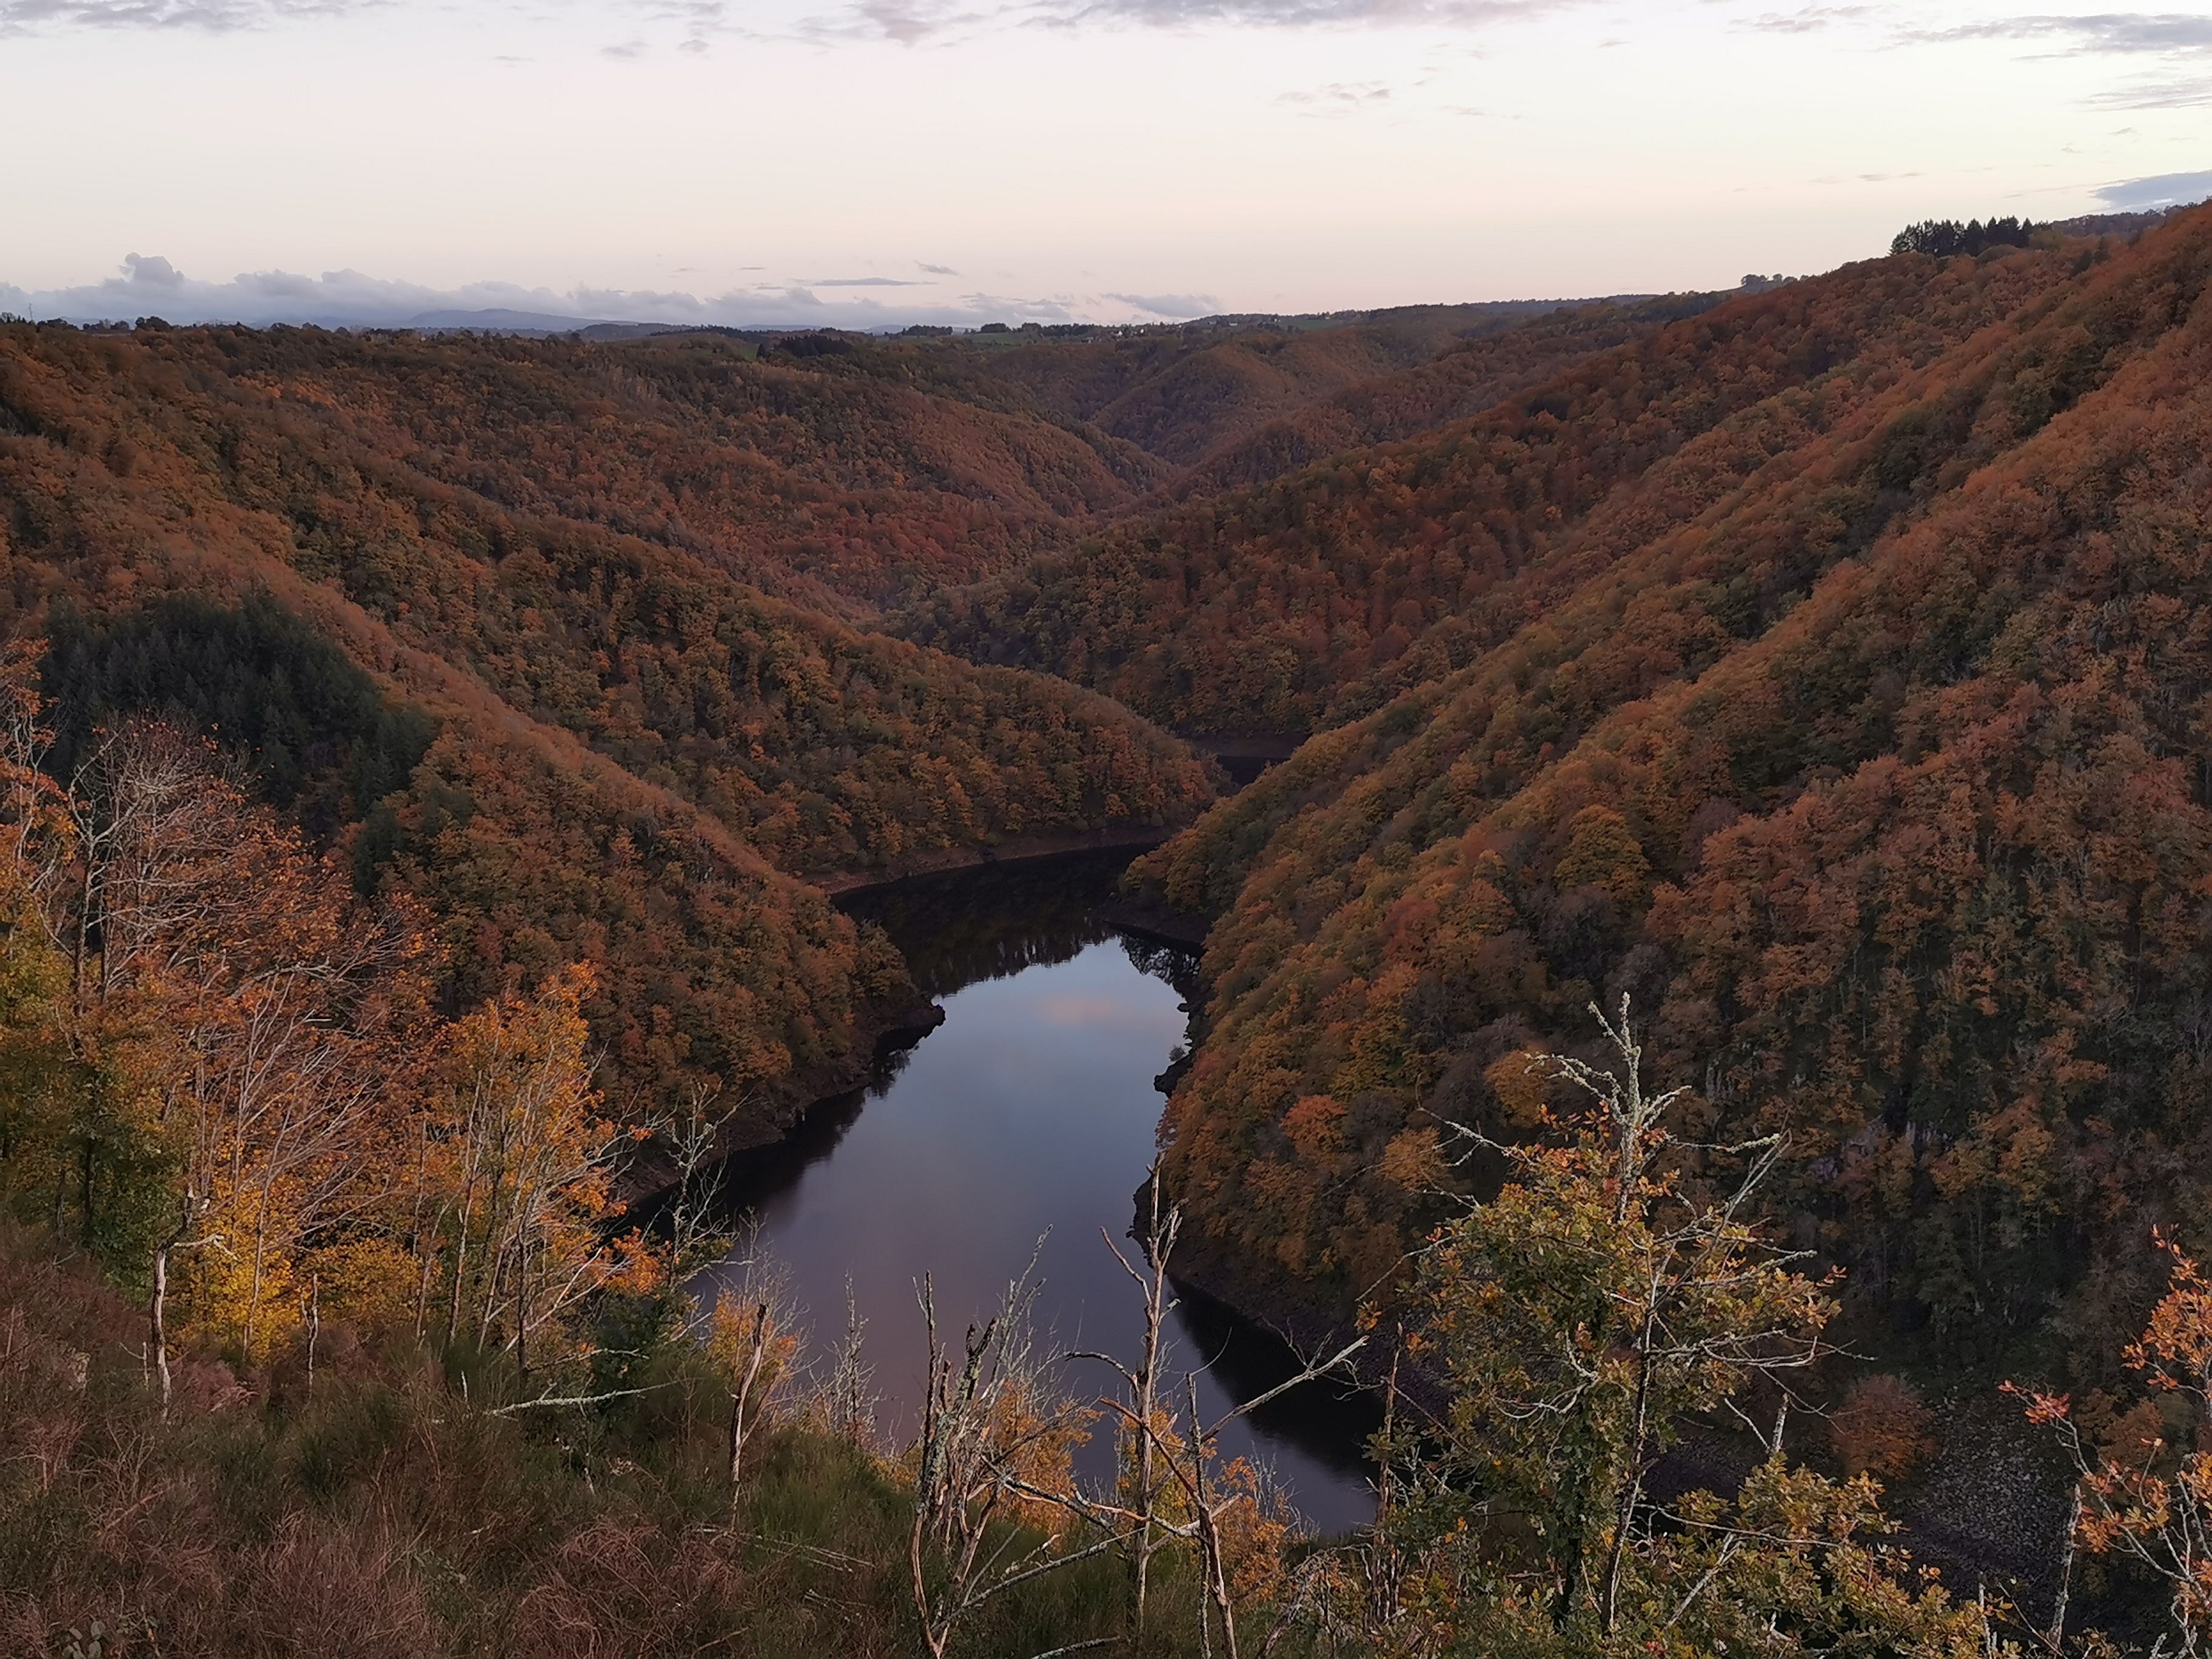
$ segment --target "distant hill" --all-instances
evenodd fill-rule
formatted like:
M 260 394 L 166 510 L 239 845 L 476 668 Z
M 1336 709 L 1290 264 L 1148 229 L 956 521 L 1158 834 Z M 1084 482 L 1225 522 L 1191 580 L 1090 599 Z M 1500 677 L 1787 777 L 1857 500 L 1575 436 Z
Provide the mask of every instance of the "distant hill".
M 1262 427 L 1360 383 L 1412 368 L 1468 338 L 1504 331 L 1559 309 L 1559 301 L 1516 301 L 1298 317 L 1219 317 L 1168 328 L 1097 333 L 1090 338 L 1016 335 L 1017 345 L 981 357 L 991 376 L 1021 388 L 1048 414 L 1086 422 L 1173 465 L 1193 465 Z
M 222 331 L 224 373 L 289 388 L 302 415 L 342 422 L 351 438 L 442 482 L 514 508 L 583 520 L 706 559 L 764 592 L 856 622 L 933 588 L 987 578 L 1075 541 L 1161 495 L 1189 495 L 1238 477 L 1263 477 L 1348 441 L 1421 432 L 1580 355 L 1657 326 L 1687 300 L 1623 308 L 1431 307 L 1345 322 L 914 338 L 810 331 L 673 330 L 623 323 L 529 337 L 479 326 L 406 331 Z
M 452 995 L 463 999 L 580 954 L 600 963 L 605 994 L 593 1018 L 629 1090 L 661 1098 L 702 1075 L 750 1083 L 771 1113 L 864 1046 L 870 1009 L 896 995 L 897 966 L 823 906 L 820 887 L 1003 845 L 1164 834 L 1202 807 L 1212 786 L 1190 754 L 1115 705 L 1060 683 L 860 633 L 884 604 L 1006 572 L 1203 479 L 1204 464 L 1267 469 L 1246 447 L 1271 422 L 1384 418 L 1415 432 L 1510 383 L 1662 325 L 1668 312 L 1530 305 L 1425 307 L 1328 318 L 1214 320 L 1197 326 L 896 338 L 787 331 L 679 330 L 507 311 L 426 313 L 403 331 L 9 325 L 0 331 L 0 549 L 18 579 L 7 625 L 57 639 L 52 682 L 77 723 L 149 707 L 242 744 L 265 788 L 369 883 L 398 882 L 445 918 Z
M 629 340 L 687 331 L 688 325 L 602 320 L 501 309 L 466 311 L 447 310 L 424 313 L 407 319 L 401 326 L 428 333 L 473 333 L 530 338 L 567 337 L 600 342 Z
M 1557 601 L 1559 583 L 1707 508 L 1784 438 L 1816 451 L 1841 410 L 1917 359 L 1950 349 L 2065 277 L 2066 258 L 2054 253 L 1938 275 L 1881 261 L 1707 308 L 1681 301 L 1634 325 L 1604 311 L 1468 345 L 1389 386 L 1419 411 L 1398 423 L 1334 402 L 1301 413 L 1298 422 L 1343 435 L 1372 422 L 1389 441 L 1336 452 L 1322 438 L 1304 451 L 1286 432 L 1277 467 L 1253 465 L 1258 483 L 1117 523 L 1093 542 L 984 583 L 922 599 L 893 622 L 899 632 L 987 661 L 1040 669 L 1096 686 L 1166 726 L 1207 733 L 1302 733 L 1369 709 L 1410 684 L 1455 670 Z M 1463 408 L 1458 376 L 1474 398 L 1498 386 L 1486 373 L 1508 347 L 1522 353 L 1538 379 L 1468 418 L 1429 420 Z M 1791 404 L 1820 386 L 1817 424 Z M 1219 483 L 1231 483 L 1242 455 L 1213 463 Z
M 1561 305 L 1516 320 L 1509 327 L 1455 334 L 1420 362 L 1327 391 L 1252 429 L 1227 437 L 1164 488 L 1176 499 L 1192 499 L 1266 481 L 1327 457 L 1379 442 L 1413 438 L 1492 407 L 1522 388 L 1548 379 L 1572 362 L 1719 304 L 1726 294 L 1695 294 L 1631 301 L 1609 301 Z
M 495 308 L 478 310 L 448 310 L 427 312 L 408 319 L 404 326 L 427 331 L 479 332 L 532 337 L 591 331 L 653 326 Z
M 2164 222 L 2172 210 L 2159 209 L 2139 211 L 2087 215 L 2055 222 L 2048 228 L 2067 236 L 2125 236 L 2146 230 Z

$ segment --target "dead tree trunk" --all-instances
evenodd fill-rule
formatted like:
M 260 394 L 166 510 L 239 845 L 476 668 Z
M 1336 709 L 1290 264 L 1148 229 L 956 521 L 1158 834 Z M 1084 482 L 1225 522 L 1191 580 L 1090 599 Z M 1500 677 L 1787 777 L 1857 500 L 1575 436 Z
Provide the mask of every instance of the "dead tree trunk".
M 2065 1627 L 2068 1615 L 2071 1575 L 2075 1558 L 2077 1539 L 2082 1511 L 2081 1491 L 2078 1482 L 2075 1488 L 2064 1529 L 2054 1605 L 2043 1641 L 2052 1655 L 2062 1655 Z
M 306 1392 L 307 1399 L 312 1401 L 315 1380 L 317 1353 L 320 1326 L 319 1313 L 319 1278 L 318 1274 L 311 1274 L 307 1325 L 307 1330 L 306 1349 Z
M 729 1431 L 729 1475 L 733 1514 L 736 1507 L 746 1433 L 745 1417 L 750 1396 L 763 1361 L 767 1346 L 769 1304 L 757 1304 L 746 1359 L 732 1398 Z
M 155 1249 L 153 1264 L 153 1293 L 149 1319 L 149 1338 L 158 1382 L 161 1419 L 166 1422 L 170 1410 L 173 1392 L 172 1376 L 167 1352 L 165 1319 L 168 1260 L 171 1243 L 166 1240 Z

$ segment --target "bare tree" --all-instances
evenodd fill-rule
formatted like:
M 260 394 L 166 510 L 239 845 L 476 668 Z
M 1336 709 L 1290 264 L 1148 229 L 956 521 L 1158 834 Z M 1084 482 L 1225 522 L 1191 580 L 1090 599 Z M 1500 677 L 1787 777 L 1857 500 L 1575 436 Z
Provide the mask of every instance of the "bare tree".
M 2002 1387 L 2026 1400 L 2028 1421 L 2053 1430 L 2076 1475 L 2063 1547 L 2058 1594 L 2041 1644 L 2055 1654 L 2063 1644 L 2071 1571 L 2077 1549 L 2127 1563 L 2167 1593 L 2168 1625 L 2154 1649 L 2189 1658 L 2212 1651 L 2212 1278 L 2172 1237 L 2159 1231 L 2153 1237 L 2168 1261 L 2168 1286 L 2138 1339 L 2123 1349 L 2122 1358 L 2139 1379 L 2145 1396 L 2093 1438 L 2086 1437 L 2069 1397 Z M 2180 1407 L 2185 1420 L 2177 1426 L 2160 1401 Z
M 1389 1449 L 1398 1444 L 1400 1401 L 1399 1367 L 1405 1340 L 1401 1330 L 1384 1386 L 1382 1425 L 1376 1444 L 1384 1449 L 1376 1489 L 1377 1513 L 1355 1543 L 1340 1549 L 1314 1551 L 1297 1566 L 1261 1650 L 1271 1654 L 1285 1638 L 1301 1627 L 1314 1630 L 1327 1641 L 1332 1652 L 1388 1650 L 1407 1656 L 1433 1651 L 1433 1644 L 1405 1622 L 1405 1593 L 1411 1565 L 1394 1534 L 1394 1510 L 1399 1499 L 1399 1479 Z
M 1328 1375 L 1342 1375 L 1367 1339 L 1357 1338 L 1325 1358 L 1311 1360 L 1283 1382 L 1206 1423 L 1200 1413 L 1196 1373 L 1183 1376 L 1185 1403 L 1179 1405 L 1164 1377 L 1165 1321 L 1176 1306 L 1168 1267 L 1182 1222 L 1179 1206 L 1161 1207 L 1158 1163 L 1149 1182 L 1149 1213 L 1142 1270 L 1108 1237 L 1104 1242 L 1144 1297 L 1144 1334 L 1133 1363 L 1097 1351 L 1069 1356 L 1103 1364 L 1115 1374 L 1119 1389 L 1099 1398 L 1098 1407 L 1116 1420 L 1125 1477 L 1112 1498 L 1041 1492 L 1107 1531 L 1128 1561 L 1132 1583 L 1128 1638 L 1134 1644 L 1143 1635 L 1152 1563 L 1162 1548 L 1178 1542 L 1190 1547 L 1201 1583 L 1200 1642 L 1209 1651 L 1216 1630 L 1230 1659 L 1237 1659 L 1237 1637 L 1224 1519 L 1256 1499 L 1255 1494 L 1208 1485 L 1221 1434 L 1230 1424 L 1284 1395 Z
M 11 865 L 22 881 L 52 944 L 65 946 L 69 871 L 75 854 L 75 823 L 67 796 L 46 769 L 57 734 L 47 723 L 48 706 L 39 684 L 45 641 L 17 639 L 0 644 L 0 810 L 5 810 L 4 847 Z
M 722 1175 L 715 1156 L 720 1121 L 728 1115 L 714 1110 L 721 1087 L 718 1082 L 694 1082 L 681 1109 L 654 1126 L 653 1139 L 667 1148 L 672 1198 L 655 1224 L 672 1276 L 681 1285 L 698 1270 L 729 1255 L 740 1231 L 726 1219 Z M 745 1098 L 741 1097 L 735 1111 L 744 1110 Z M 757 1228 L 752 1243 L 757 1249 Z
M 733 1510 L 737 1501 L 748 1425 L 747 1409 L 768 1352 L 769 1335 L 769 1304 L 763 1302 L 756 1304 L 749 1333 L 744 1340 L 736 1388 L 732 1391 L 728 1436 L 728 1471 Z
M 157 1243 L 153 1255 L 152 1292 L 149 1314 L 149 1344 L 157 1378 L 161 1418 L 167 1421 L 173 1401 L 173 1377 L 169 1358 L 167 1316 L 170 1265 L 173 1257 L 184 1251 L 221 1244 L 220 1235 L 190 1237 L 202 1211 L 188 1190 L 179 1200 L 178 1218 L 173 1229 Z
M 223 933 L 216 911 L 251 898 L 219 878 L 220 867 L 231 846 L 226 808 L 242 805 L 216 775 L 209 750 L 166 726 L 136 720 L 95 734 L 94 747 L 72 777 L 68 793 L 81 860 L 74 959 L 77 994 L 108 996 L 143 957 L 161 953 L 173 970 L 186 968 Z
M 933 1283 L 926 1275 L 917 1290 L 927 1333 L 927 1377 L 915 1471 L 908 1572 L 926 1647 L 939 1659 L 956 1632 L 987 1603 L 1012 1589 L 1092 1557 L 1117 1553 L 1127 1565 L 1132 1594 L 1123 1635 L 1069 1644 L 1054 1654 L 1143 1639 L 1155 1559 L 1169 1547 L 1188 1554 L 1198 1577 L 1200 1644 L 1208 1653 L 1217 1639 L 1230 1659 L 1238 1653 L 1232 1523 L 1266 1507 L 1267 1495 L 1250 1483 L 1223 1481 L 1218 1468 L 1220 1435 L 1233 1421 L 1323 1376 L 1343 1375 L 1366 1339 L 1356 1340 L 1208 1423 L 1200 1415 L 1197 1375 L 1186 1372 L 1178 1390 L 1167 1377 L 1166 1324 L 1175 1307 L 1169 1267 L 1182 1221 L 1179 1208 L 1162 1206 L 1156 1170 L 1142 1267 L 1107 1237 L 1106 1243 L 1143 1297 L 1144 1334 L 1134 1360 L 1090 1351 L 1059 1356 L 1109 1365 L 1119 1385 L 1086 1407 L 1064 1396 L 1030 1334 L 1035 1264 L 1010 1285 L 996 1314 L 951 1344 L 939 1332 Z M 1101 1413 L 1115 1421 L 1121 1476 L 1109 1492 L 1085 1492 L 1074 1482 L 1068 1453 Z
M 617 1279 L 647 1254 L 607 1224 L 621 1212 L 611 1189 L 617 1158 L 634 1137 L 599 1115 L 582 1004 L 592 984 L 589 968 L 574 964 L 554 975 L 533 998 L 505 998 L 489 1004 L 453 1027 L 447 1064 L 451 1106 L 432 1135 L 432 1168 L 443 1193 L 449 1257 L 449 1334 L 514 1355 L 519 1373 L 527 1376 L 535 1344 L 556 1332 L 584 1297 Z
M 1127 1389 L 1126 1403 L 1116 1400 L 1107 1407 L 1121 1417 L 1120 1430 L 1127 1468 L 1127 1502 L 1133 1513 L 1126 1523 L 1130 1529 L 1127 1551 L 1132 1582 L 1130 1632 L 1133 1643 L 1142 1639 L 1151 1564 L 1164 1540 L 1157 1516 L 1167 1477 L 1160 1464 L 1160 1436 L 1154 1431 L 1160 1407 L 1160 1364 L 1165 1320 L 1175 1304 L 1168 1291 L 1167 1265 L 1182 1224 L 1179 1208 L 1161 1211 L 1159 1168 L 1157 1158 L 1147 1175 L 1149 1221 L 1145 1246 L 1146 1271 L 1140 1272 L 1102 1229 L 1102 1238 L 1144 1297 L 1144 1328 L 1139 1358 L 1133 1365 L 1124 1367 L 1109 1359 Z
M 69 1024 L 82 1085 L 94 1101 L 86 1146 L 121 1123 L 182 1153 L 180 1223 L 155 1244 L 154 1268 L 164 1316 L 172 1267 L 191 1251 L 195 1311 L 230 1326 L 250 1352 L 262 1345 L 271 1280 L 308 1236 L 378 1200 L 372 1152 L 411 1070 L 388 991 L 394 972 L 420 949 L 413 924 L 396 908 L 372 915 L 223 771 L 210 746 L 155 722 L 133 720 L 102 732 L 58 803 L 69 832 L 48 838 L 75 860 L 67 883 L 47 882 L 49 931 L 69 955 L 76 1013 Z M 5 773 L 38 753 L 20 697 L 0 695 L 0 747 L 15 746 Z M 11 771 L 18 828 L 44 797 Z M 151 1344 L 165 1368 L 167 1329 Z
M 1067 1549 L 1054 1529 L 1033 1530 L 1034 1506 L 1072 1505 L 1073 1495 L 1064 1481 L 1039 1480 L 1081 1434 L 1086 1413 L 1058 1395 L 1028 1330 L 1036 1289 L 1027 1272 L 1011 1285 L 996 1314 L 952 1347 L 939 1335 L 933 1283 L 926 1274 L 918 1292 L 927 1332 L 928 1367 L 915 1480 L 909 1554 L 911 1588 L 925 1644 L 934 1659 L 941 1659 L 956 1632 L 988 1602 L 1024 1583 L 1120 1547 L 1115 1534 Z M 1062 1654 L 1107 1644 L 1103 1638 L 1054 1650 Z
M 707 1350 L 729 1390 L 728 1472 L 734 1516 L 747 1449 L 756 1431 L 774 1414 L 777 1397 L 793 1380 L 793 1363 L 804 1346 L 805 1311 L 794 1300 L 790 1271 L 768 1248 L 757 1218 L 722 1235 L 720 1293 L 707 1322 Z
M 877 1398 L 872 1391 L 873 1370 L 866 1364 L 863 1340 L 866 1322 L 859 1314 L 852 1279 L 848 1274 L 845 1286 L 846 1319 L 844 1333 L 832 1355 L 830 1371 L 821 1388 L 818 1402 L 824 1424 L 830 1432 L 864 1449 L 875 1445 Z

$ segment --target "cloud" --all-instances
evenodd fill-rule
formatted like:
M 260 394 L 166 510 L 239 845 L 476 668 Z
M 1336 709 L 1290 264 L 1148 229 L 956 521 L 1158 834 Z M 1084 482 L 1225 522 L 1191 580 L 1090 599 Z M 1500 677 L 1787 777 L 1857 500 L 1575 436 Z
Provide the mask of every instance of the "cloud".
M 2094 193 L 2108 210 L 2118 212 L 2136 211 L 2190 204 L 2212 198 L 2212 171 L 2150 176 L 2100 187 Z
M 916 261 L 916 267 L 928 274 L 943 276 L 957 276 L 961 274 L 952 268 Z
M 2099 107 L 2124 110 L 2188 108 L 2212 103 L 2212 76 L 2159 79 L 2139 79 L 2092 96 L 2087 102 Z
M 1071 0 L 1058 9 L 1067 21 L 1120 21 L 1167 26 L 1212 22 L 1298 27 L 1357 23 L 1441 24 L 1466 27 L 1529 21 L 1570 9 L 1575 0 Z
M 1274 104 L 1299 109 L 1306 114 L 1316 116 L 1342 116 L 1378 108 L 1387 104 L 1393 95 L 1391 88 L 1379 82 L 1334 83 L 1314 89 L 1286 92 L 1275 98 Z
M 832 0 L 831 8 L 773 33 L 818 40 L 879 40 L 912 45 L 984 28 L 1116 27 L 1180 27 L 1212 23 L 1293 28 L 1391 25 L 1473 28 L 1528 21 L 1592 3 L 1592 0 Z M 236 32 L 387 8 L 399 0 L 0 0 L 0 36 L 78 28 L 99 28 Z M 678 52 L 703 53 L 716 34 L 763 38 L 761 27 L 722 0 L 599 0 L 592 9 L 618 27 L 645 26 L 652 39 L 664 40 L 660 27 L 673 27 Z M 604 56 L 620 61 L 644 55 L 647 40 L 628 38 L 600 49 Z
M 1110 293 L 1101 296 L 1154 317 L 1173 319 L 1194 318 L 1218 312 L 1218 301 L 1212 296 L 1195 295 L 1147 295 L 1121 293 Z
M 676 291 L 628 290 L 578 287 L 557 309 L 617 320 L 684 321 L 702 322 L 708 319 L 706 304 L 689 293 Z
M 1377 25 L 1467 29 L 1532 21 L 1587 5 L 1591 0 L 1010 0 L 981 9 L 952 0 L 857 0 L 840 11 L 809 18 L 800 32 L 817 39 L 874 38 L 912 45 L 955 35 L 975 27 L 1034 27 L 1060 29 L 1100 27 L 1183 27 L 1210 24 L 1298 29 Z
M 1993 40 L 2053 40 L 2069 51 L 2124 54 L 2194 53 L 2212 51 L 2212 15 L 2174 13 L 2108 13 L 2090 15 L 2030 15 L 1990 20 L 1941 29 L 1912 31 L 1909 39 L 1934 43 Z
M 133 254 L 106 281 L 67 289 L 27 291 L 0 282 L 0 313 L 82 322 L 124 321 L 155 315 L 173 323 L 291 324 L 331 327 L 479 326 L 556 330 L 601 321 L 744 327 L 827 327 L 860 331 L 894 330 L 918 323 L 972 328 L 986 321 L 1106 323 L 1186 319 L 1218 311 L 1218 301 L 1204 295 L 1091 294 L 1025 297 L 978 291 L 950 298 L 905 294 L 937 284 L 876 277 L 764 284 L 703 296 L 684 292 L 580 288 L 564 292 L 495 281 L 444 289 L 343 270 L 314 276 L 283 271 L 249 272 L 220 283 L 194 278 L 160 256 Z
M 159 314 L 173 321 L 242 321 L 392 325 L 422 313 L 438 310 L 499 308 L 568 313 L 578 307 L 546 291 L 495 282 L 447 291 L 343 270 L 313 276 L 284 271 L 248 272 L 221 283 L 191 278 L 165 258 L 133 253 L 125 258 L 118 275 L 100 283 L 69 289 L 27 292 L 18 288 L 0 288 L 0 304 L 16 313 L 88 321 Z
M 1807 6 L 1791 13 L 1765 13 L 1755 17 L 1735 19 L 1731 26 L 1747 31 L 1786 34 L 1802 34 L 1825 30 L 1832 22 L 1854 21 L 1869 15 L 1874 9 L 1869 6 Z
M 169 261 L 161 257 L 143 257 L 134 252 L 125 255 L 124 264 L 125 283 L 136 289 L 150 293 L 181 290 L 185 279 Z
M 934 0 L 860 0 L 839 13 L 807 18 L 799 27 L 801 34 L 822 40 L 880 39 L 907 45 L 957 33 L 969 27 L 1003 23 L 1012 9 L 1000 6 L 983 10 L 956 9 Z
M 2160 73 L 2139 76 L 2085 98 L 2087 106 L 2120 110 L 2197 107 L 2212 102 L 2212 76 L 2195 71 L 2212 56 L 2212 14 L 2163 13 L 2033 14 L 1986 20 L 1940 29 L 1906 31 L 1898 38 L 1906 44 L 2008 41 L 2048 44 L 2047 56 L 2076 57 L 2091 55 L 2164 60 Z
M 261 27 L 292 20 L 328 17 L 376 6 L 380 0 L 0 0 L 0 36 L 68 28 L 126 28 L 224 33 Z

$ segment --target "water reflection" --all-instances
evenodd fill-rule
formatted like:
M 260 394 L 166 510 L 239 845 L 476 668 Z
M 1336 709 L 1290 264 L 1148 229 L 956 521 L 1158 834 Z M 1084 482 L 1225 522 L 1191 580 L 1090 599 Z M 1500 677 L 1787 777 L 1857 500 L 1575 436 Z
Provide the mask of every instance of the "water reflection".
M 1000 868 L 868 892 L 848 907 L 885 927 L 948 1018 L 871 1089 L 817 1109 L 788 1141 L 733 1160 L 725 1188 L 732 1202 L 755 1216 L 823 1334 L 841 1322 L 849 1274 L 890 1430 L 907 1433 L 921 1388 L 924 1345 L 913 1285 L 926 1269 L 934 1283 L 941 1322 L 955 1328 L 986 1316 L 1043 1236 L 1040 1312 L 1060 1346 L 1131 1352 L 1141 1328 L 1141 1307 L 1100 1234 L 1125 1242 L 1152 1146 L 1161 1102 L 1151 1082 L 1187 1034 L 1185 1004 L 1195 965 L 1185 951 L 1115 934 L 1098 914 L 1125 860 L 1112 855 Z M 1286 1396 L 1224 1434 L 1224 1451 L 1270 1462 L 1310 1518 L 1332 1530 L 1355 1525 L 1372 1511 L 1358 1448 L 1373 1419 L 1364 1404 L 1317 1385 Z M 1210 1419 L 1274 1384 L 1292 1364 L 1281 1344 L 1199 1294 L 1185 1290 L 1176 1337 L 1177 1370 L 1202 1365 L 1201 1407 Z M 1103 1437 L 1079 1460 L 1091 1479 L 1111 1476 L 1112 1450 Z M 1105 1376 L 1075 1374 L 1072 1387 L 1099 1389 Z
M 1124 850 L 1004 864 L 898 883 L 849 895 L 842 903 L 848 914 L 882 927 L 904 954 L 920 991 L 934 1000 L 971 984 L 1069 960 L 1085 947 L 1116 936 L 1102 913 L 1131 856 Z M 1170 946 L 1157 955 L 1147 946 L 1143 965 L 1168 980 L 1194 975 L 1197 963 L 1190 954 Z
M 1367 1482 L 1370 1470 L 1364 1449 L 1369 1438 L 1382 1426 L 1382 1406 L 1374 1393 L 1327 1378 L 1302 1386 L 1255 1408 L 1250 1418 L 1262 1446 L 1290 1444 L 1358 1493 L 1354 1520 L 1370 1518 Z M 1303 1369 L 1303 1361 L 1278 1334 L 1252 1322 L 1193 1285 L 1176 1284 L 1178 1322 L 1190 1353 L 1206 1364 L 1230 1399 L 1239 1401 L 1257 1398 Z

